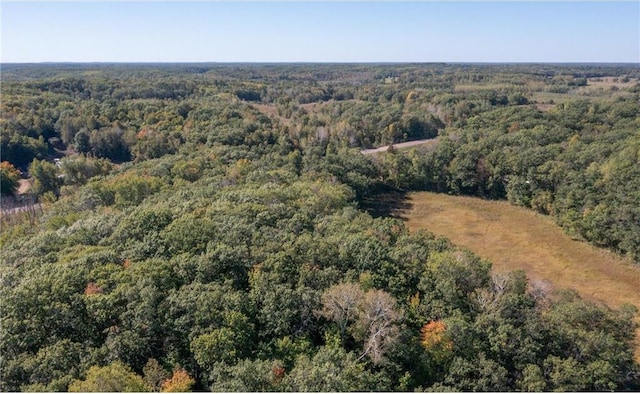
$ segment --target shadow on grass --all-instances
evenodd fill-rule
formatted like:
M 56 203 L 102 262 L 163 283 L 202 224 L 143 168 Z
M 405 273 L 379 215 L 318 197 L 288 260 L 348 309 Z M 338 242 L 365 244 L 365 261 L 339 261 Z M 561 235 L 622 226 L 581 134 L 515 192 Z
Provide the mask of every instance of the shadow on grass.
M 400 219 L 406 222 L 407 218 L 403 215 L 411 208 L 411 204 L 408 200 L 406 192 L 398 191 L 384 191 L 368 196 L 361 202 L 360 206 L 374 218 L 385 217 L 391 217 Z

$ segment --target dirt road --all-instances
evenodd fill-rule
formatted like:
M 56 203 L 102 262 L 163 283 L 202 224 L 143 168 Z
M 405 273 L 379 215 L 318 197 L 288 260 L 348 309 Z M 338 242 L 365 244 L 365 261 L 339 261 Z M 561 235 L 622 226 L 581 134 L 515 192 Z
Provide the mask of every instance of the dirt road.
M 433 138 L 431 139 L 426 139 L 406 142 L 394 144 L 392 145 L 397 149 L 402 149 L 422 145 L 435 145 L 439 142 L 437 138 Z M 384 152 L 388 150 L 391 145 L 381 147 L 372 149 L 361 150 L 361 153 L 367 155 Z

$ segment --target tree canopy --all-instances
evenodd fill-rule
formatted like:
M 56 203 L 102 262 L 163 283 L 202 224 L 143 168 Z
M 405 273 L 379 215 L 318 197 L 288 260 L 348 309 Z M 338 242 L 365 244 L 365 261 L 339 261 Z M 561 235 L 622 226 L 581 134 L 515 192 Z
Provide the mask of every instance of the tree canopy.
M 543 291 L 530 283 L 524 272 L 495 273 L 489 262 L 426 231 L 410 232 L 400 218 L 372 215 L 365 208 L 388 191 L 429 190 L 507 200 L 553 216 L 570 233 L 639 261 L 640 149 L 637 67 L 621 65 L 106 65 L 2 65 L 2 194 L 12 192 L 18 168 L 34 180 L 33 192 L 42 195 L 42 214 L 0 226 L 1 301 L 0 390 L 11 391 L 580 391 L 640 390 L 640 367 L 634 356 L 637 309 L 630 305 L 617 309 L 586 301 L 570 290 Z M 437 139 L 425 147 L 364 156 L 361 149 L 419 139 Z M 616 90 L 601 91 L 589 85 L 595 78 L 629 78 Z

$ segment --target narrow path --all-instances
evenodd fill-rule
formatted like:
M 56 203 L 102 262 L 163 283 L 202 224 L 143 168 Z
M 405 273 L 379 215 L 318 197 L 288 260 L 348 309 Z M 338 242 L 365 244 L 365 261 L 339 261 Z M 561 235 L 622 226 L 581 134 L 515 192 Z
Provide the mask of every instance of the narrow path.
M 19 182 L 19 187 L 17 191 L 17 194 L 24 194 L 30 190 L 33 182 L 32 179 L 20 179 Z
M 392 145 L 397 149 L 402 149 L 422 145 L 431 145 L 435 146 L 438 142 L 438 138 L 433 138 L 429 139 L 418 140 L 400 143 L 394 144 Z M 367 155 L 384 152 L 388 150 L 391 145 L 389 145 L 371 149 L 360 150 L 362 154 Z

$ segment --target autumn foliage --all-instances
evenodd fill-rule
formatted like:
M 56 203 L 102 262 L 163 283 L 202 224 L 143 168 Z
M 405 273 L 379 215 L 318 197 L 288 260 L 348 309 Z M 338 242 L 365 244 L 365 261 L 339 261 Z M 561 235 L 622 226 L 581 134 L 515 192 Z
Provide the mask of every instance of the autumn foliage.
M 436 354 L 443 355 L 453 349 L 453 342 L 447 338 L 446 331 L 446 327 L 445 323 L 439 320 L 438 320 L 427 323 L 421 328 L 421 343 L 424 348 Z
M 103 289 L 94 282 L 89 282 L 86 287 L 84 293 L 86 295 L 90 295 L 99 294 L 103 293 Z
M 188 392 L 196 381 L 190 376 L 186 370 L 181 368 L 175 370 L 171 378 L 168 379 L 163 382 L 161 388 L 161 392 Z

